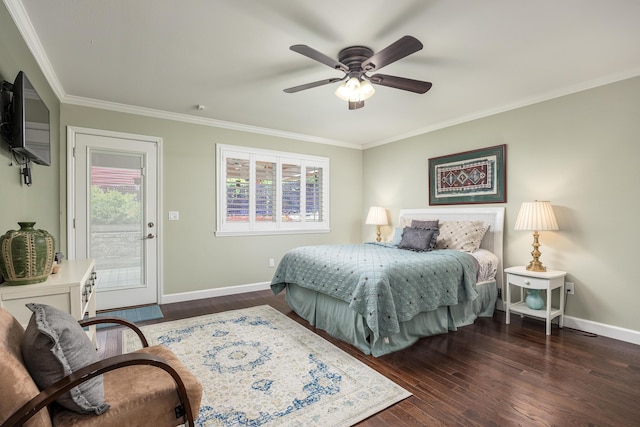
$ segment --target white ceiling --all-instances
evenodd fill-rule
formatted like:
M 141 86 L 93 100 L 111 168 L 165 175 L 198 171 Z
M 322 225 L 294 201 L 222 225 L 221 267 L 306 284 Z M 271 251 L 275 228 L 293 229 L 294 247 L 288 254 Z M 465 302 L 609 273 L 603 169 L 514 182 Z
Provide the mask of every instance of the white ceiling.
M 297 0 L 55 0 L 4 0 L 55 91 L 63 102 L 118 110 L 351 147 L 370 147 L 640 74 L 640 1 L 634 0 L 393 0 Z M 425 45 L 422 50 L 382 69 L 383 73 L 433 82 L 433 89 L 422 95 L 380 86 L 363 109 L 352 111 L 333 94 L 338 83 L 291 94 L 284 93 L 282 89 L 343 74 L 288 49 L 292 44 L 305 44 L 334 58 L 343 47 L 363 44 L 377 52 L 405 35 L 413 35 Z M 207 106 L 201 112 L 195 106 Z

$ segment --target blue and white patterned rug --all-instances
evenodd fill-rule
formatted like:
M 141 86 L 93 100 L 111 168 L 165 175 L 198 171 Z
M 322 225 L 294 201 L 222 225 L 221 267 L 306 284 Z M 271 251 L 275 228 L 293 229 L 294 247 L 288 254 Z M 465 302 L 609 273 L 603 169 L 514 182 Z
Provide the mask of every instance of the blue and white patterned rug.
M 150 344 L 161 344 L 169 347 L 203 384 L 203 396 L 197 426 L 296 426 L 309 425 L 342 426 L 352 425 L 410 396 L 409 392 L 291 319 L 269 306 L 254 307 L 141 327 Z M 127 330 L 123 332 L 123 348 L 127 353 L 141 347 L 134 334 Z

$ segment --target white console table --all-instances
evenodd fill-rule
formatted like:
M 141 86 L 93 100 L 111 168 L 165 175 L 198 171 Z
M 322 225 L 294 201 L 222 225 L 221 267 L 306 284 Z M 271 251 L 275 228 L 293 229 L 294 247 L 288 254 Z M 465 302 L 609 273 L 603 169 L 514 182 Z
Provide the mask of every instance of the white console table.
M 59 273 L 51 274 L 45 282 L 35 284 L 11 286 L 6 284 L 0 285 L 0 306 L 9 311 L 26 329 L 32 313 L 24 304 L 31 303 L 40 303 L 56 307 L 69 313 L 76 319 L 81 320 L 87 313 L 91 318 L 96 315 L 95 292 L 95 261 L 91 259 L 82 259 L 78 260 L 66 260 L 61 263 Z M 94 344 L 96 345 L 95 326 L 90 326 L 88 334 Z

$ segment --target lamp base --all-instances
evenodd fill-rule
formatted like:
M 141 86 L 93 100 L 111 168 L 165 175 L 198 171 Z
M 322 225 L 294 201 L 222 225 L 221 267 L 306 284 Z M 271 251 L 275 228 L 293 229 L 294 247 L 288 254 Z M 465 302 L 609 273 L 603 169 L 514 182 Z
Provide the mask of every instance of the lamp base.
M 530 271 L 539 272 L 545 272 L 546 269 L 539 260 L 541 253 L 539 250 L 539 235 L 538 231 L 534 231 L 533 236 L 533 246 L 534 250 L 530 254 L 534 257 L 526 268 L 526 270 Z
M 541 262 L 537 260 L 532 260 L 526 268 L 526 270 L 530 271 L 539 272 L 546 272 L 547 270 L 545 266 L 543 266 Z

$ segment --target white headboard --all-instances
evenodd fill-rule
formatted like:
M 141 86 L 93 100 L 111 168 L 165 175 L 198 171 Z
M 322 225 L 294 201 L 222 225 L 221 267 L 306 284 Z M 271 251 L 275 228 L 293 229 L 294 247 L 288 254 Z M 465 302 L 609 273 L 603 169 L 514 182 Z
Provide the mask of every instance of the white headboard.
M 410 219 L 433 220 L 481 220 L 490 225 L 490 226 L 481 243 L 480 247 L 488 250 L 492 252 L 498 257 L 499 261 L 496 279 L 498 289 L 502 289 L 503 275 L 503 240 L 504 218 L 504 207 L 440 207 L 436 208 L 406 209 L 400 209 L 400 218 Z

